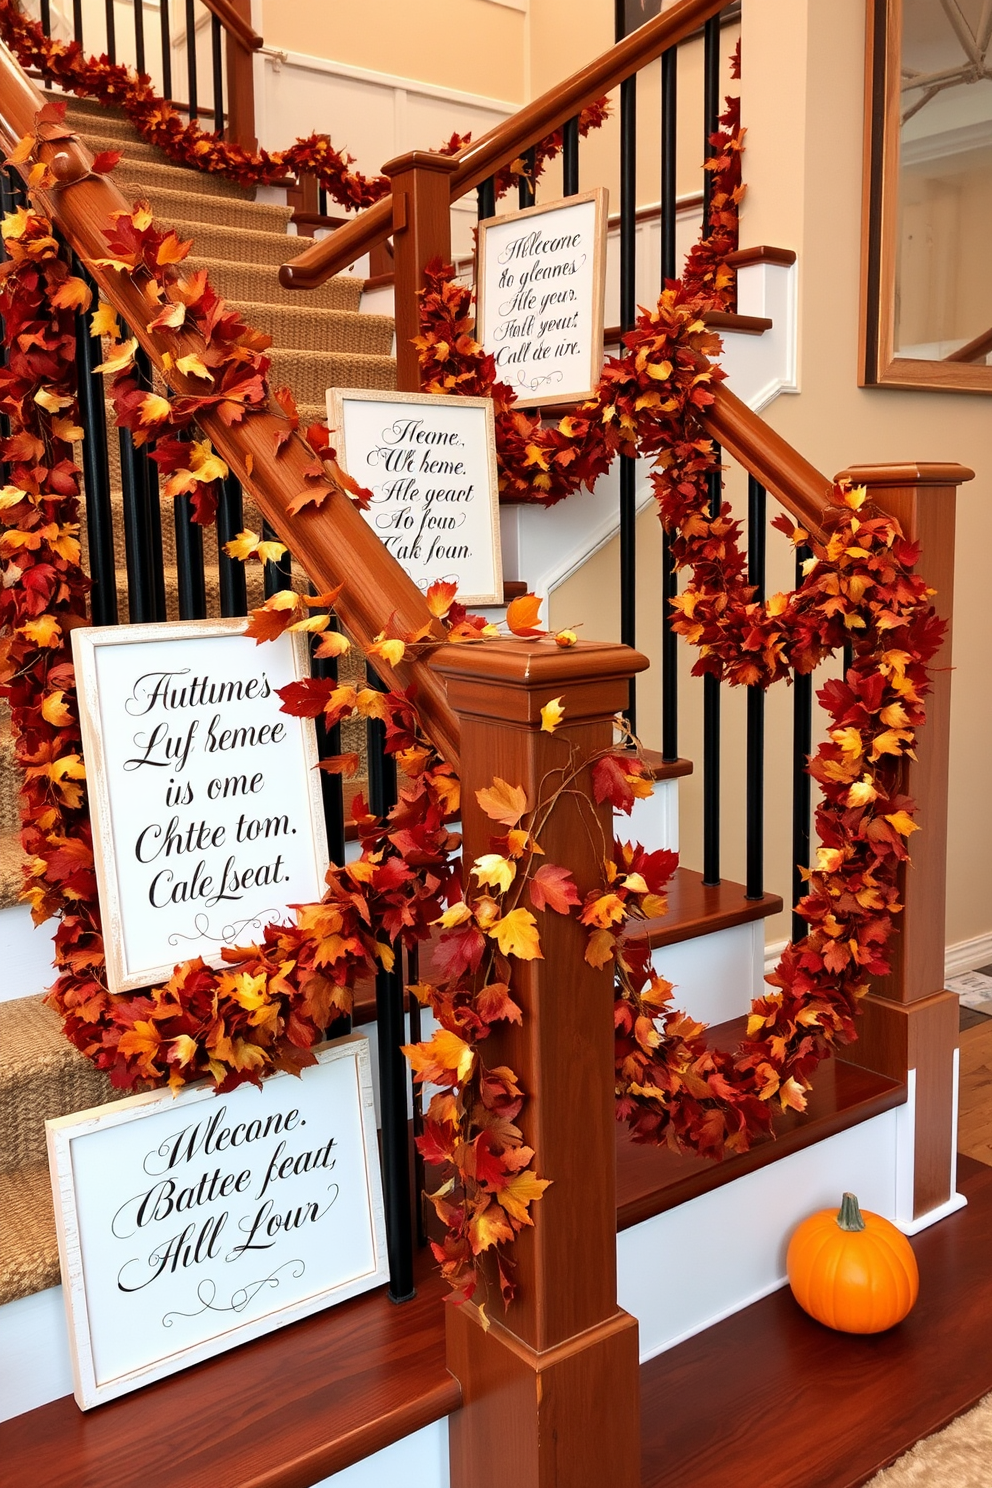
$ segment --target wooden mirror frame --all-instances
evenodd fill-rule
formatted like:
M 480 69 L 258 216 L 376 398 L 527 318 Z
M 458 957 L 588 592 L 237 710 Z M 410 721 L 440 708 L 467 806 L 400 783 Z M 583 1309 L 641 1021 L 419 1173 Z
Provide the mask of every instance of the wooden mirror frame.
M 992 393 L 992 365 L 969 363 L 967 355 L 992 351 L 992 329 L 987 330 L 943 361 L 894 356 L 894 330 L 898 215 L 902 0 L 867 0 L 866 51 L 865 155 L 863 186 L 860 387 L 879 386 L 926 390 Z

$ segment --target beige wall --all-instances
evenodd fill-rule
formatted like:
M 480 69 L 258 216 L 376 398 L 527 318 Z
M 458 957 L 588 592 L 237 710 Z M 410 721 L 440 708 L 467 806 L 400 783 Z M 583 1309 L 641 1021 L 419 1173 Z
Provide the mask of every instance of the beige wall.
M 745 0 L 743 23 L 743 113 L 749 136 L 744 172 L 749 187 L 742 220 L 742 243 L 795 247 L 800 257 L 800 395 L 779 397 L 762 416 L 828 475 L 852 463 L 956 460 L 975 469 L 978 476 L 959 495 L 954 654 L 947 944 L 992 932 L 987 843 L 992 833 L 992 798 L 986 784 L 992 701 L 987 658 L 990 638 L 989 567 L 992 556 L 992 404 L 981 396 L 857 388 L 861 233 L 864 0 Z M 791 697 L 778 688 L 769 703 L 769 887 L 781 892 L 789 884 L 787 751 Z M 555 594 L 550 611 L 555 622 L 583 620 L 588 637 L 616 635 L 616 552 L 613 544 Z M 741 698 L 725 691 L 725 850 L 727 875 L 740 878 Z M 640 641 L 654 660 L 658 626 L 656 521 L 650 513 L 641 519 Z M 683 794 L 685 861 L 698 867 L 698 776 Z M 700 758 L 696 689 L 685 688 L 683 752 Z M 656 683 L 643 683 L 645 741 L 657 743 L 658 715 Z M 787 557 L 773 534 L 773 586 L 788 582 Z M 731 475 L 731 488 L 740 496 L 740 475 Z M 785 934 L 781 921 L 769 934 Z
M 525 12 L 488 0 L 370 0 L 357 4 L 320 3 L 302 0 L 263 0 L 261 30 L 267 45 L 499 99 L 522 102 L 525 97 Z

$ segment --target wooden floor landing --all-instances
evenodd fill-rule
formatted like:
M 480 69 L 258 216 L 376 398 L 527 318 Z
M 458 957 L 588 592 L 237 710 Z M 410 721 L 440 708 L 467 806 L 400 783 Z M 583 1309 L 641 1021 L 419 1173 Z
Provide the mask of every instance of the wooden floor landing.
M 830 1332 L 801 1313 L 787 1290 L 780 1291 L 641 1367 L 643 1464 L 642 1488 L 840 1488 L 857 1488 L 925 1435 L 931 1434 L 992 1390 L 992 1168 L 961 1156 L 958 1189 L 968 1197 L 968 1207 L 913 1238 L 921 1274 L 920 1300 L 907 1321 L 887 1334 L 861 1338 Z

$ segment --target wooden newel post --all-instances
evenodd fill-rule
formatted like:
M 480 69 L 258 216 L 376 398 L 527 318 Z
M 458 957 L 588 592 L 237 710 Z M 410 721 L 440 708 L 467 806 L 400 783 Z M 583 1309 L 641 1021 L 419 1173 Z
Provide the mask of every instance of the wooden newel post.
M 255 111 L 253 53 L 238 36 L 226 30 L 227 102 L 227 119 L 225 137 L 252 152 L 257 150 Z M 232 0 L 232 7 L 250 27 L 251 23 L 251 0 Z
M 528 1096 L 520 1121 L 527 1143 L 536 1149 L 539 1174 L 553 1181 L 514 1248 L 518 1296 L 505 1314 L 494 1282 L 486 1299 L 491 1328 L 485 1331 L 473 1304 L 447 1308 L 448 1365 L 463 1388 L 464 1407 L 450 1420 L 451 1488 L 607 1488 L 634 1488 L 640 1481 L 637 1324 L 616 1301 L 616 1201 L 612 975 L 584 962 L 586 933 L 576 920 L 545 911 L 538 916 L 544 960 L 514 963 L 513 995 L 524 1011 L 521 1026 L 503 1025 L 485 1042 L 486 1063 L 511 1065 Z M 503 830 L 480 811 L 475 793 L 498 777 L 526 789 L 530 808 L 570 760 L 582 763 L 612 745 L 613 717 L 626 706 L 629 678 L 648 662 L 626 646 L 588 643 L 562 652 L 549 643 L 508 642 L 445 647 L 431 662 L 447 682 L 449 702 L 461 721 L 462 803 L 466 866 L 490 849 L 490 837 Z M 604 844 L 613 844 L 612 811 L 592 807 L 588 766 L 576 784 L 590 804 L 563 795 L 539 836 L 547 861 L 570 868 L 581 893 L 601 884 Z M 565 717 L 554 735 L 541 731 L 541 707 L 560 695 Z
M 392 182 L 397 389 L 404 392 L 419 392 L 421 383 L 418 355 L 411 342 L 419 333 L 419 292 L 424 286 L 424 267 L 434 256 L 446 263 L 451 259 L 450 208 L 450 177 L 458 162 L 452 157 L 415 149 L 383 165 L 383 172 Z
M 857 1041 L 844 1057 L 901 1081 L 915 1070 L 915 1121 L 912 1214 L 916 1219 L 952 1201 L 956 1142 L 955 1057 L 958 1041 L 959 1005 L 957 996 L 944 990 L 947 815 L 956 488 L 975 474 L 959 464 L 914 464 L 852 467 L 837 477 L 867 488 L 872 503 L 896 517 L 908 539 L 921 543 L 920 572 L 935 592 L 934 606 L 949 625 L 943 646 L 932 662 L 932 690 L 927 700 L 927 722 L 916 744 L 917 761 L 904 764 L 903 790 L 918 801 L 920 832 L 910 839 L 911 865 L 902 875 L 901 896 L 905 909 L 897 919 L 890 976 L 875 981 L 866 1003 Z

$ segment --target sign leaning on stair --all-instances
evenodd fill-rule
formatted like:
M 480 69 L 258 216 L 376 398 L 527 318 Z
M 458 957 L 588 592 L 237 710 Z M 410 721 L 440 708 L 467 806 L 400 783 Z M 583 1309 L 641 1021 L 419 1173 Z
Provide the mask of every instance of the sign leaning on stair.
M 297 1076 L 281 1074 L 218 1096 L 208 1081 L 177 1094 L 152 1092 L 45 1122 L 77 1404 L 86 1410 L 372 1288 L 388 1278 L 368 1039 L 353 1034 L 316 1049 L 318 1062 Z
M 234 619 L 76 629 L 73 642 L 109 990 L 117 994 L 166 979 L 177 963 L 199 956 L 211 966 L 223 965 L 222 947 L 256 940 L 267 923 L 288 921 L 289 906 L 321 898 L 328 859 L 313 722 L 283 714 L 276 690 L 310 673 L 306 638 L 289 632 L 260 649 L 244 632 L 248 620 Z
M 437 581 L 456 583 L 459 601 L 469 604 L 502 604 L 503 591 L 493 405 L 491 399 L 333 388 L 327 391 L 328 421 L 341 463 L 351 477 L 372 494 L 370 506 L 362 514 L 385 546 L 422 591 Z
M 603 187 L 580 195 L 481 221 L 478 229 L 477 338 L 495 359 L 498 380 L 512 386 L 520 408 L 578 402 L 592 396 L 602 371 L 608 192 Z

